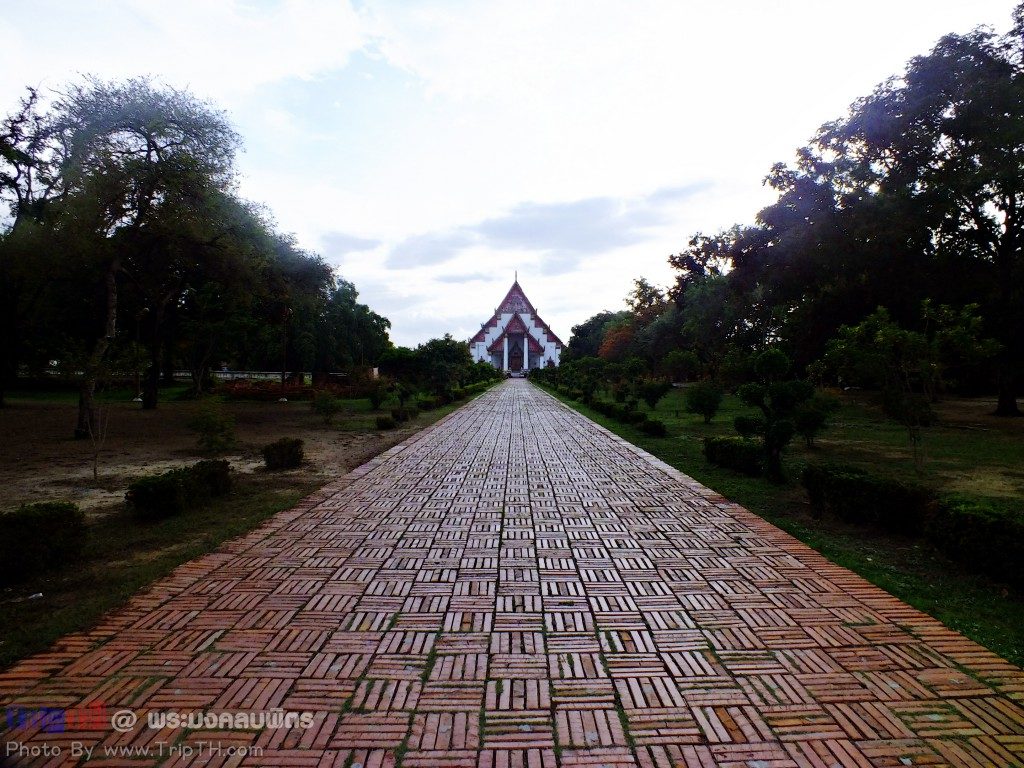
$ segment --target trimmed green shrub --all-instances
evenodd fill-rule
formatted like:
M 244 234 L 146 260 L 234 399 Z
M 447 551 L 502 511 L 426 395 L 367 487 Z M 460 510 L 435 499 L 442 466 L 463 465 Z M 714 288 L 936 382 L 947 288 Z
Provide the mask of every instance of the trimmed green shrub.
M 793 413 L 793 422 L 797 433 L 804 437 L 807 447 L 813 447 L 816 436 L 828 427 L 831 416 L 840 408 L 840 402 L 834 397 L 815 393 L 810 399 L 798 404 Z
M 213 497 L 225 495 L 231 491 L 233 483 L 230 473 L 230 463 L 226 460 L 206 460 L 196 463 L 190 470 L 194 487 L 193 494 L 204 493 Z
M 225 412 L 223 405 L 219 398 L 208 398 L 201 403 L 197 411 L 187 425 L 198 434 L 198 444 L 200 449 L 211 454 L 221 453 L 229 450 L 234 446 L 235 440 L 234 429 L 235 425 L 234 418 Z
M 779 380 L 789 371 L 790 363 L 788 357 L 779 350 L 773 348 L 760 353 L 754 360 L 755 372 L 760 380 L 741 385 L 737 390 L 737 394 L 742 401 L 761 410 L 764 424 L 760 432 L 765 456 L 765 475 L 772 481 L 781 482 L 784 478 L 782 454 L 796 432 L 793 415 L 796 408 L 814 395 L 813 385 L 808 382 L 797 380 Z
M 262 451 L 266 467 L 270 470 L 281 470 L 295 468 L 302 464 L 304 457 L 303 443 L 301 439 L 284 437 L 265 446 Z
M 41 502 L 22 506 L 16 510 L 0 514 L 0 585 L 13 584 L 24 580 L 37 573 L 56 568 L 76 558 L 81 553 L 86 533 L 84 513 L 74 504 L 67 502 Z
M 394 418 L 388 415 L 382 415 L 377 417 L 376 418 L 376 427 L 380 430 L 389 430 L 395 428 L 397 424 Z
M 759 476 L 763 471 L 763 452 L 759 444 L 742 438 L 722 437 L 709 437 L 704 439 L 704 454 L 707 461 L 713 464 L 738 471 L 749 476 Z
M 188 468 L 183 467 L 165 472 L 158 475 L 142 478 L 131 483 L 126 494 L 126 500 L 134 515 L 143 519 L 161 519 L 182 513 L 190 506 L 190 480 Z
M 485 391 L 493 385 L 494 380 L 486 380 L 467 385 L 461 388 L 461 396 L 466 397 Z
M 1024 510 L 1018 500 L 971 497 L 957 494 L 944 497 L 936 506 L 926 532 L 935 545 L 951 558 L 1016 586 L 1024 586 Z
M 626 409 L 622 420 L 626 423 L 637 425 L 644 421 L 647 418 L 645 414 L 635 409 Z
M 638 424 L 639 429 L 647 434 L 657 437 L 664 437 L 668 434 L 666 425 L 661 420 L 648 418 Z
M 636 391 L 639 398 L 645 402 L 652 411 L 655 410 L 657 404 L 672 388 L 671 382 L 667 379 L 653 378 L 645 378 L 638 381 L 636 385 Z
M 693 384 L 685 389 L 684 398 L 685 410 L 689 413 L 695 413 L 704 416 L 704 424 L 709 424 L 720 407 L 723 396 L 722 389 L 712 381 L 702 381 Z
M 227 494 L 231 489 L 230 464 L 225 460 L 204 460 L 190 467 L 181 467 L 153 476 L 141 478 L 130 485 L 126 494 L 126 502 L 134 514 L 141 519 L 160 519 L 172 516 L 202 505 L 211 498 Z
M 319 390 L 315 392 L 311 401 L 311 407 L 314 412 L 322 418 L 324 425 L 328 427 L 332 425 L 334 419 L 343 409 L 343 404 L 335 397 L 333 393 L 327 390 Z
M 762 433 L 764 430 L 765 424 L 764 419 L 754 416 L 755 417 L 741 415 L 734 418 L 734 428 L 743 438 L 751 438 Z
M 404 407 L 393 408 L 391 411 L 391 416 L 394 421 L 398 423 L 406 422 L 418 416 L 419 412 L 417 408 L 413 406 L 402 406 Z
M 804 468 L 801 478 L 816 516 L 829 512 L 848 522 L 875 525 L 885 529 L 908 534 L 920 534 L 934 504 L 934 495 L 929 489 L 916 484 L 871 474 L 858 468 L 823 464 L 812 464 Z
M 380 381 L 371 389 L 368 395 L 372 409 L 375 410 L 380 410 L 381 406 L 386 400 L 390 393 L 390 384 L 385 381 Z

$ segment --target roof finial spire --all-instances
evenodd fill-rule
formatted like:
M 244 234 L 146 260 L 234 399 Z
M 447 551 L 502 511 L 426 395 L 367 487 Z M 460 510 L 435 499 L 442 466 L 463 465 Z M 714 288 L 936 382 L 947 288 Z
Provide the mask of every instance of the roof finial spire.
M 517 284 L 518 280 L 518 273 L 516 269 L 515 272 L 515 278 L 514 280 Z

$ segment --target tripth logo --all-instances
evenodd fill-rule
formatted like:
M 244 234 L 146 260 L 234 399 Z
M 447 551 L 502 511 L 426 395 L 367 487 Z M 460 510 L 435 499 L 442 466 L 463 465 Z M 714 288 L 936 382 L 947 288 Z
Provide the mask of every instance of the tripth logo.
M 10 706 L 3 708 L 3 724 L 8 731 L 29 730 L 36 730 L 46 733 L 56 733 L 105 730 L 110 727 L 110 710 L 103 701 L 94 701 L 86 704 L 68 708 L 56 707 L 32 707 Z

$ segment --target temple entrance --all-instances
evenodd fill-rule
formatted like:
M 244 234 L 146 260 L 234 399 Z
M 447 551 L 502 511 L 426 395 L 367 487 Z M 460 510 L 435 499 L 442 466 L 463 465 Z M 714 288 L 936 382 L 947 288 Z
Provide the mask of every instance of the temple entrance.
M 524 358 L 524 346 L 523 348 L 524 337 L 519 336 L 509 337 L 509 352 L 508 359 L 510 372 L 519 372 L 523 370 Z

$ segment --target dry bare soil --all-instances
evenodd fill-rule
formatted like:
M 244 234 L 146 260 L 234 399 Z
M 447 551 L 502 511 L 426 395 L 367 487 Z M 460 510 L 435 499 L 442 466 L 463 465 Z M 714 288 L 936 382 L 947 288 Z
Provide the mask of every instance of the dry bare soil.
M 106 439 L 99 451 L 97 480 L 93 478 L 93 444 L 88 440 L 71 439 L 77 410 L 72 397 L 41 399 L 13 397 L 0 412 L 0 509 L 7 509 L 23 503 L 57 499 L 74 501 L 92 517 L 119 509 L 129 482 L 143 476 L 192 463 L 204 456 L 197 446 L 197 435 L 188 425 L 199 404 L 188 401 L 162 403 L 156 410 L 144 411 L 135 403 L 122 402 L 110 404 Z M 424 417 L 405 428 L 383 432 L 376 430 L 366 402 L 353 401 L 353 412 L 337 419 L 332 427 L 326 427 L 305 402 L 225 402 L 224 411 L 235 418 L 237 447 L 225 455 L 236 472 L 259 475 L 262 471 L 261 446 L 284 436 L 301 438 L 305 441 L 306 464 L 300 469 L 277 475 L 274 486 L 280 488 L 282 483 L 299 488 L 325 484 L 408 437 L 425 423 Z

